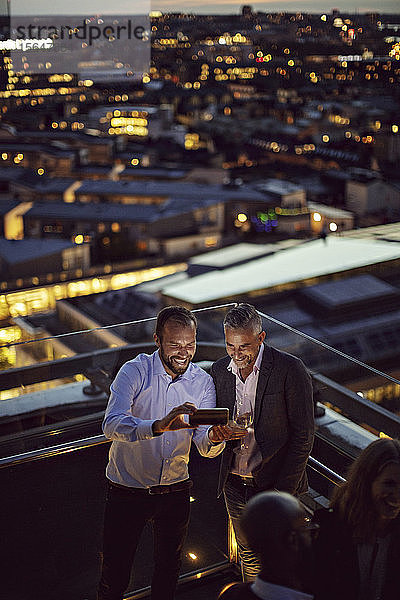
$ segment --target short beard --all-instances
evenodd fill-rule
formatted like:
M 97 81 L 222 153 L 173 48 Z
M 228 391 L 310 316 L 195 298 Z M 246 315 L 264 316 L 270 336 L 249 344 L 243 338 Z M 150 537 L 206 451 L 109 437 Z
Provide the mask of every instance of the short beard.
M 177 367 L 172 363 L 169 360 L 160 349 L 160 353 L 162 360 L 162 361 L 167 368 L 172 372 L 177 375 L 183 374 L 187 369 L 189 367 L 190 361 L 191 360 L 188 361 L 187 366 L 183 367 Z

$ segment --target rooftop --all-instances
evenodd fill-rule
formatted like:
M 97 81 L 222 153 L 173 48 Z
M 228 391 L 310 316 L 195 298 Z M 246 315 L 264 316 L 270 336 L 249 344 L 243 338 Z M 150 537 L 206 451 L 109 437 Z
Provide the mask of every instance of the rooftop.
M 265 201 L 265 196 L 247 185 L 235 187 L 212 184 L 204 184 L 184 182 L 156 181 L 100 181 L 92 180 L 83 182 L 81 186 L 74 192 L 78 196 L 81 194 L 96 194 L 104 196 L 108 194 L 123 195 L 136 195 L 167 196 L 193 198 L 208 196 L 212 196 L 223 199 L 245 199 L 259 201 Z
M 241 243 L 191 257 L 188 261 L 190 265 L 205 265 L 217 268 L 224 268 L 256 258 L 277 252 L 277 251 L 289 246 L 288 242 L 301 243 L 301 240 L 284 240 L 284 241 L 271 244 L 263 244 Z
M 8 240 L 0 237 L 0 255 L 3 260 L 9 264 L 17 264 L 21 262 L 25 262 L 56 253 L 69 248 L 75 247 L 75 244 L 69 241 L 58 239 L 36 239 Z
M 76 221 L 80 219 L 91 221 L 101 220 L 104 221 L 139 221 L 146 222 L 151 221 L 156 212 L 156 207 L 150 205 L 136 204 L 131 204 L 127 205 L 106 203 L 92 203 L 88 204 L 57 202 L 36 203 L 25 215 L 29 217 L 50 218 L 61 218 L 67 220 Z
M 349 211 L 337 208 L 320 203 L 314 202 L 308 202 L 308 206 L 310 210 L 318 212 L 323 215 L 333 219 L 346 218 L 354 218 L 354 214 Z
M 279 196 L 291 194 L 304 191 L 303 187 L 285 180 L 275 179 L 270 179 L 260 183 L 256 187 L 261 191 L 270 193 Z
M 85 203 L 75 202 L 71 203 L 59 202 L 44 202 L 35 204 L 26 214 L 27 216 L 43 218 L 50 217 L 75 221 L 82 219 L 93 222 L 98 220 L 126 222 L 130 221 L 151 222 L 159 219 L 188 213 L 195 209 L 217 204 L 225 200 L 217 196 L 189 197 L 169 198 L 161 204 L 142 204 L 138 203 L 126 204 L 109 203 L 105 202 L 97 203 Z
M 2 197 L 0 200 L 0 215 L 4 215 L 6 214 L 20 204 L 19 200 L 14 200 L 10 198 L 6 198 Z
M 68 190 L 74 182 L 74 180 L 70 178 L 40 176 L 32 172 L 29 172 L 19 177 L 17 182 L 18 186 L 38 191 L 40 193 L 52 193 L 61 194 Z
M 332 281 L 320 283 L 315 286 L 309 286 L 301 291 L 302 295 L 318 303 L 326 309 L 332 308 L 339 309 L 349 305 L 355 305 L 361 302 L 369 302 L 391 296 L 399 296 L 399 290 L 393 286 L 369 274 L 361 274 L 361 275 L 337 281 Z
M 216 301 L 221 299 L 287 284 L 367 266 L 400 258 L 400 243 L 350 239 L 340 237 L 328 236 L 325 244 L 322 240 L 314 240 L 272 255 L 251 261 L 242 266 L 233 267 L 222 272 L 205 274 L 175 285 L 166 286 L 162 291 L 165 296 L 175 298 L 193 305 Z

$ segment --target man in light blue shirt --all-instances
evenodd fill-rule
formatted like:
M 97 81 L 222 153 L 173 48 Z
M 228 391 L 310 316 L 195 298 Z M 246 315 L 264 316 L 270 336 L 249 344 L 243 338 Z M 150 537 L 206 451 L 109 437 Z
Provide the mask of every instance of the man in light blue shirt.
M 231 438 L 236 434 L 227 428 L 202 426 L 194 428 L 189 425 L 187 415 L 193 414 L 199 408 L 215 408 L 215 389 L 211 377 L 199 367 L 191 362 L 196 350 L 196 318 L 182 306 L 165 307 L 158 315 L 154 337 L 158 350 L 151 355 L 142 354 L 123 365 L 111 386 L 111 393 L 103 424 L 103 432 L 112 441 L 106 473 L 109 483 L 105 515 L 102 574 L 98 590 L 98 600 L 121 600 L 129 581 L 132 564 L 140 536 L 147 521 L 152 521 L 154 536 L 154 570 L 152 584 L 152 600 L 173 600 L 180 566 L 180 557 L 189 519 L 190 480 L 188 470 L 189 455 L 192 438 L 202 456 L 213 458 L 223 452 L 225 436 Z

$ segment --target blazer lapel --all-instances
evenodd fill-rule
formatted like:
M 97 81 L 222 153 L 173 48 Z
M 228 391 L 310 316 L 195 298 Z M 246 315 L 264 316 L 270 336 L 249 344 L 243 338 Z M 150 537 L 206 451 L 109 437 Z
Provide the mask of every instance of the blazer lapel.
M 225 395 L 225 402 L 224 406 L 230 409 L 229 410 L 230 419 L 234 419 L 233 418 L 234 407 L 236 402 L 236 380 L 235 376 L 231 372 L 227 370 L 226 382 Z
M 273 365 L 272 352 L 271 348 L 264 344 L 264 350 L 258 380 L 256 392 L 255 404 L 254 427 L 256 427 L 258 419 L 260 417 L 264 394 L 267 387 L 268 382 L 272 369 Z

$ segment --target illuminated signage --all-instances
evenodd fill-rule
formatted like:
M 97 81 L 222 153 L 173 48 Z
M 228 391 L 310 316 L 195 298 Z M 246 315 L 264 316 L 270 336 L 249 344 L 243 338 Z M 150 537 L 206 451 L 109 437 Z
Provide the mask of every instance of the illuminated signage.
M 274 209 L 270 209 L 266 212 L 257 211 L 256 215 L 251 216 L 251 221 L 254 227 L 257 232 L 271 232 L 278 224 L 277 216 Z

